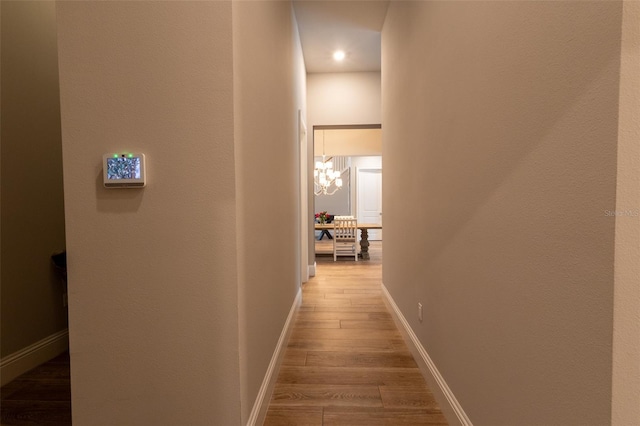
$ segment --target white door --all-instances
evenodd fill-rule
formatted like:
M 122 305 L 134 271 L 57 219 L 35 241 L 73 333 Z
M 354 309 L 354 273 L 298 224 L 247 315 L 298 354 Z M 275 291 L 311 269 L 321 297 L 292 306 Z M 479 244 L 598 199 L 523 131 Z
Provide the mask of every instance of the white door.
M 373 223 L 382 224 L 382 169 L 359 169 L 357 177 L 357 218 L 359 223 Z M 382 230 L 369 230 L 369 240 L 382 240 Z

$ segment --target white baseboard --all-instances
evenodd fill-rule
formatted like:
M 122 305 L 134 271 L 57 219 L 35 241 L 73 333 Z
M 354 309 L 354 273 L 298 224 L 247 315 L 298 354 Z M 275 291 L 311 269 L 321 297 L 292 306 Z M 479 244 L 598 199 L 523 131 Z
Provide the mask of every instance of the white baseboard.
M 282 362 L 289 336 L 290 335 L 295 317 L 302 300 L 302 290 L 299 289 L 283 328 L 264 378 L 248 420 L 247 426 L 263 425 L 267 412 L 272 393 L 276 383 L 278 370 Z
M 65 329 L 49 336 L 33 344 L 5 357 L 0 360 L 0 386 L 3 386 L 19 376 L 64 352 L 69 347 L 68 338 L 68 329 Z
M 315 264 L 308 266 L 309 270 L 309 277 L 314 277 L 316 274 L 316 262 L 313 263 Z
M 468 426 L 472 426 L 472 423 L 464 411 L 462 407 L 451 390 L 415 334 L 404 316 L 394 301 L 384 284 L 382 284 L 382 291 L 385 302 L 391 311 L 395 321 L 408 344 L 413 355 L 421 371 L 440 406 L 442 411 L 450 425 Z

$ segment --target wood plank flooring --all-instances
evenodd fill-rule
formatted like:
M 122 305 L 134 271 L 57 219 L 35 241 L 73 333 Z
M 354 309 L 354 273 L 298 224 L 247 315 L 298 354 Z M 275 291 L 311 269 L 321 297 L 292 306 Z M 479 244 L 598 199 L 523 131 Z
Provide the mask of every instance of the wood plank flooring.
M 370 248 L 371 260 L 355 262 L 346 258 L 333 262 L 333 256 L 319 256 L 316 277 L 303 286 L 303 300 L 295 322 L 266 417 L 264 426 L 295 425 L 367 425 L 447 425 L 445 419 L 384 303 L 381 294 L 381 269 L 382 251 L 380 242 L 372 242 Z
M 69 355 L 67 352 L 51 360 L 20 376 L 1 388 L 0 415 L 0 425 L 5 426 L 39 425 L 46 426 L 71 426 L 71 401 Z

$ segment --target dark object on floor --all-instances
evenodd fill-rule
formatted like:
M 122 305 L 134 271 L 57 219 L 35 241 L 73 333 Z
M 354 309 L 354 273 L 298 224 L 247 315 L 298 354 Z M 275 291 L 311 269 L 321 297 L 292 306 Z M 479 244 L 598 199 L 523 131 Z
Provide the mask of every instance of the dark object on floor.
M 53 265 L 56 270 L 66 282 L 67 278 L 66 254 L 64 250 L 63 252 L 52 255 L 51 257 Z

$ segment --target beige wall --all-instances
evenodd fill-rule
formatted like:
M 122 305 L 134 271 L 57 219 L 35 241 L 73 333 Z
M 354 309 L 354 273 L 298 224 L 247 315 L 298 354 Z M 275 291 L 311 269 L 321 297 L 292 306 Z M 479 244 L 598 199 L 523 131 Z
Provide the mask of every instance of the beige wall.
M 300 81 L 301 52 L 290 2 L 271 2 L 233 2 L 235 147 L 238 235 L 240 330 L 242 400 L 248 404 L 242 406 L 242 425 L 246 422 L 291 307 L 300 286 L 300 187 L 298 121 L 298 110 L 304 108 L 304 81 Z
M 299 169 L 300 201 L 299 205 L 300 225 L 300 233 L 301 249 L 299 262 L 300 266 L 301 280 L 303 283 L 309 281 L 309 259 L 310 243 L 312 235 L 309 229 L 311 215 L 309 211 L 309 200 L 310 200 L 308 184 L 308 156 L 309 145 L 307 141 L 311 130 L 308 126 L 307 107 L 307 78 L 305 61 L 302 52 L 302 48 L 295 14 L 292 18 L 295 29 L 295 63 L 296 73 L 295 78 L 296 94 L 296 98 L 302 106 L 300 111 L 301 117 L 301 122 L 298 127 L 299 153 L 299 159 L 298 163 Z
M 354 72 L 352 73 L 316 73 L 308 74 L 307 82 L 309 127 L 320 125 L 349 125 L 380 124 L 381 120 L 381 77 L 379 72 Z
M 53 2 L 24 2 L 2 1 L 1 6 L 1 108 L 2 112 L 1 125 L 2 174 L 1 178 L 2 208 L 1 220 L 2 294 L 2 311 L 1 354 L 2 358 L 68 327 L 66 309 L 62 304 L 63 283 L 52 269 L 50 256 L 65 249 L 61 141 L 56 36 L 55 7 Z
M 382 80 L 385 229 L 384 283 L 472 422 L 477 425 L 552 424 L 602 425 L 610 422 L 615 222 L 603 213 L 616 205 L 616 191 L 621 2 L 391 2 L 384 28 Z M 424 323 L 417 322 L 417 302 L 425 306 Z
M 57 3 L 67 241 L 69 256 L 69 301 L 73 421 L 80 425 L 189 425 L 241 424 L 241 409 L 238 304 L 238 247 L 236 227 L 237 193 L 235 186 L 232 25 L 231 2 L 68 2 Z M 102 188 L 101 154 L 125 149 L 146 153 L 148 183 L 145 189 L 106 189 Z
M 97 424 L 245 424 L 248 418 L 300 285 L 300 181 L 297 115 L 305 106 L 304 65 L 290 2 L 63 3 L 58 6 L 65 162 L 75 165 L 66 172 L 68 235 L 70 250 L 71 338 L 74 422 Z M 100 183 L 100 153 L 128 149 L 146 153 L 148 186 L 142 190 L 104 190 Z M 279 164 L 271 177 L 274 190 L 266 188 L 262 164 Z M 114 277 L 113 268 L 132 271 Z
M 623 11 L 619 129 L 617 190 L 615 216 L 609 217 L 616 220 L 614 314 L 612 404 L 612 424 L 616 426 L 640 424 L 640 142 L 640 2 L 625 1 Z

